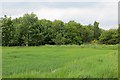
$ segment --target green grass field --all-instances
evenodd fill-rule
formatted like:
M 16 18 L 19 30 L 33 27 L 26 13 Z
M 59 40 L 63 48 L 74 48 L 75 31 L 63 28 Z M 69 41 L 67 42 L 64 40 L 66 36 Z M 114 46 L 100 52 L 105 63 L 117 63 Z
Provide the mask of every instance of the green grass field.
M 104 45 L 98 45 L 94 46 L 90 45 L 74 46 L 73 46 L 67 45 L 69 46 L 48 46 L 30 47 L 3 47 L 2 50 L 3 51 L 2 54 L 2 70 L 3 70 L 2 74 L 3 78 L 115 78 L 117 77 L 118 69 L 118 54 L 117 45 L 108 45 L 110 46 Z

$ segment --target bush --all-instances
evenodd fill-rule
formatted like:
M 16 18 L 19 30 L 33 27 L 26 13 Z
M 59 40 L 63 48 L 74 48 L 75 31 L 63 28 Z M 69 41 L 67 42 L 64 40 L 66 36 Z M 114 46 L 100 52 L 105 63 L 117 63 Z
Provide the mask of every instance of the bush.
M 92 43 L 90 44 L 98 44 L 98 40 L 94 40 L 90 42 Z

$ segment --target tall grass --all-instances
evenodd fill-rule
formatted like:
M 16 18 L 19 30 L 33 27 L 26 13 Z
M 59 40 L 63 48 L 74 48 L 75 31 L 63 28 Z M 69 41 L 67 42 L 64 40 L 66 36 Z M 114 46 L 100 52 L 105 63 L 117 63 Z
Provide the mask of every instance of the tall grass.
M 65 45 L 57 46 L 45 45 L 47 46 L 31 47 L 4 47 L 2 48 L 3 52 L 3 73 L 2 71 L 3 77 L 10 78 L 89 78 L 115 78 L 119 76 L 117 76 L 118 70 L 118 57 L 117 59 L 118 54 L 117 45 L 83 45 L 79 46 L 73 45 L 69 45 L 63 46 Z

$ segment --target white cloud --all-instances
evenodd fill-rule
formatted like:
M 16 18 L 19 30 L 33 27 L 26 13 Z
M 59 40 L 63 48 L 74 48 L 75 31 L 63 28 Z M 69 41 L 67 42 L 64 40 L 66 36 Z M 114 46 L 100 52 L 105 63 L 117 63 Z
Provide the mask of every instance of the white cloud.
M 74 20 L 81 23 L 82 24 L 87 24 L 91 23 L 92 24 L 95 20 L 99 22 L 100 22 L 101 28 L 109 29 L 110 28 L 116 27 L 118 19 L 117 8 L 116 6 L 112 6 L 110 7 L 106 5 L 107 6 L 103 8 L 97 7 L 99 8 L 95 7 L 97 8 L 67 8 L 63 9 L 53 8 L 43 8 L 39 10 L 35 11 L 35 12 L 38 16 L 39 18 L 43 18 L 48 19 L 53 21 L 54 19 L 58 19 L 62 20 L 66 22 L 70 20 Z
M 19 9 L 16 5 L 14 9 L 14 5 L 13 7 L 12 5 L 13 8 L 4 8 L 2 12 L 4 13 L 2 14 L 6 14 L 13 17 L 13 18 L 21 16 L 26 13 L 29 13 L 34 12 L 38 17 L 42 19 L 43 18 L 48 19 L 53 21 L 53 20 L 57 19 L 64 20 L 62 21 L 66 22 L 70 20 L 74 20 L 81 23 L 82 24 L 93 24 L 93 23 L 95 20 L 99 22 L 100 22 L 101 29 L 102 28 L 107 29 L 111 28 L 116 27 L 118 19 L 118 11 L 117 7 L 118 7 L 117 3 L 109 3 L 103 2 L 105 3 L 100 3 L 93 7 L 71 7 L 73 6 L 66 8 L 60 8 L 54 7 L 42 6 L 35 8 L 37 7 L 33 8 L 30 8 L 26 6 L 27 7 L 19 7 Z

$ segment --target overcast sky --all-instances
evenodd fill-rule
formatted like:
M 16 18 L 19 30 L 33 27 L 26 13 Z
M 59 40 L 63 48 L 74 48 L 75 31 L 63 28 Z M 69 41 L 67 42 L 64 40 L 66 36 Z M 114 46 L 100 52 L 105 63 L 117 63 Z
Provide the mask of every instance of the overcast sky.
M 0 17 L 4 15 L 7 15 L 12 17 L 13 18 L 19 17 L 26 13 L 29 13 L 34 12 L 39 18 L 40 19 L 44 19 L 42 18 L 48 19 L 54 21 L 56 19 L 63 20 L 61 21 L 68 22 L 70 20 L 74 20 L 82 24 L 92 24 L 95 22 L 93 21 L 98 21 L 100 23 L 100 27 L 105 29 L 116 28 L 118 24 L 118 1 L 116 0 L 112 1 L 112 0 L 108 2 L 108 0 L 101 0 L 101 2 L 96 0 L 91 0 L 91 2 L 87 2 L 86 0 L 69 0 L 69 3 L 68 0 L 61 1 L 59 0 L 44 0 L 38 1 L 40 2 L 34 0 L 34 3 L 33 0 L 25 1 L 15 0 L 11 0 L 11 2 L 6 0 L 0 2 L 1 4 L 0 11 Z

